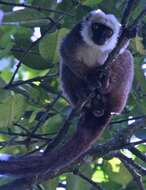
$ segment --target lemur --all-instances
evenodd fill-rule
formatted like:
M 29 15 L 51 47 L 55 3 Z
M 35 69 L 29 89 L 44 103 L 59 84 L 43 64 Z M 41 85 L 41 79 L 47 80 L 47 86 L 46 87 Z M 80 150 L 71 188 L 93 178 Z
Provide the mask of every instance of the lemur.
M 103 129 L 106 128 L 111 120 L 113 113 L 121 113 L 126 104 L 131 87 L 134 73 L 133 56 L 127 48 L 128 44 L 127 44 L 121 50 L 117 58 L 115 58 L 109 66 L 110 73 L 108 82 L 105 86 L 102 94 L 104 102 L 103 109 L 104 110 L 102 114 L 96 115 L 93 111 L 92 105 L 86 109 L 84 115 L 81 116 L 76 131 L 68 142 L 58 150 L 47 155 L 13 159 L 5 161 L 0 159 L 0 173 L 3 174 L 13 175 L 18 177 L 41 176 L 46 175 L 51 176 L 53 171 L 61 171 L 66 167 L 71 165 L 89 150 L 99 137 Z M 62 42 L 60 48 L 60 55 L 61 59 L 60 68 L 60 73 L 63 92 L 73 107 L 78 105 L 79 102 L 85 99 L 91 92 L 92 86 L 94 87 L 98 86 L 99 80 L 98 75 L 101 67 L 107 59 L 111 51 L 115 48 L 120 34 L 121 24 L 114 15 L 105 13 L 99 9 L 92 11 L 77 24 L 73 28 L 66 36 Z M 97 109 L 95 106 L 94 111 L 99 108 L 97 103 Z M 96 99 L 95 95 L 94 99 Z M 97 94 L 98 95 L 98 89 Z

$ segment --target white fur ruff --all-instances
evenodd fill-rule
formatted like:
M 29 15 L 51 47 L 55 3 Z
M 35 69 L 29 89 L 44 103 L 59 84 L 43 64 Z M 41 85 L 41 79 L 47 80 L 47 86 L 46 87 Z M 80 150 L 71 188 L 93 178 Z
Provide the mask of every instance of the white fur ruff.
M 119 37 L 119 33 L 121 26 L 121 25 L 115 16 L 111 14 L 106 14 L 102 11 L 99 9 L 97 10 L 91 11 L 88 16 L 84 18 L 83 23 L 83 28 L 81 32 L 83 39 L 88 45 L 93 47 L 101 51 L 102 52 L 108 51 L 109 52 L 113 50 L 116 45 L 118 37 Z M 106 24 L 104 25 L 108 26 L 113 29 L 113 33 L 112 37 L 108 39 L 105 43 L 105 44 L 100 46 L 94 43 L 92 39 L 92 35 L 91 26 L 92 22 L 96 22 L 95 21 L 99 23 Z

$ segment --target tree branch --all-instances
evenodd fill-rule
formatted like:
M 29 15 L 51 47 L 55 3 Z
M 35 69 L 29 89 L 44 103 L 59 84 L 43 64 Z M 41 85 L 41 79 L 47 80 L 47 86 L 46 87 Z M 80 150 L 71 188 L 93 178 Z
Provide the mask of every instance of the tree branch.
M 137 172 L 138 173 L 143 176 L 144 175 L 146 175 L 146 169 L 143 167 L 139 165 L 133 160 L 132 159 L 127 157 L 121 153 L 113 153 L 112 155 L 115 157 L 119 158 L 119 159 L 128 163 L 128 165 L 131 165 Z
M 129 33 L 133 32 L 133 30 L 135 30 L 137 26 L 141 21 L 145 15 L 146 13 L 146 8 L 141 11 L 140 13 L 131 25 L 127 26 L 128 21 L 131 13 L 139 2 L 141 1 L 138 0 L 129 0 L 127 4 L 127 6 L 123 15 L 122 21 L 123 29 L 123 30 L 119 38 L 118 42 L 116 46 L 113 50 L 109 55 L 103 66 L 103 68 L 109 67 L 108 66 L 113 60 L 114 59 L 115 59 L 124 45 L 128 42 L 129 38 Z M 126 24 L 126 28 L 125 26 Z
M 129 22 L 129 18 L 131 13 L 136 7 L 139 3 L 141 1 L 139 0 L 127 0 L 127 3 L 125 8 L 123 14 L 122 18 L 121 23 L 123 26 L 127 26 L 128 22 Z
M 54 78 L 58 76 L 58 73 L 53 73 L 55 74 L 48 74 L 44 76 L 42 76 L 34 77 L 34 78 L 23 81 L 22 80 L 18 81 L 12 83 L 12 82 L 4 87 L 4 89 L 12 89 L 21 85 L 28 84 L 38 81 L 40 81 L 40 82 L 46 79 L 50 79 Z M 12 81 L 15 76 L 11 79 Z
M 22 56 L 23 59 L 17 63 L 16 68 L 11 79 L 10 80 L 7 86 L 8 89 L 9 87 L 10 86 L 11 86 L 14 80 L 17 73 L 18 73 L 19 69 L 21 66 L 25 57 L 27 56 L 29 52 L 36 44 L 37 43 L 32 43 L 30 46 L 25 52 Z
M 131 118 L 119 120 L 113 121 L 109 124 L 114 125 L 126 122 L 131 121 L 133 121 L 145 118 L 146 116 L 146 115 L 143 115 L 139 116 L 135 116 Z
M 146 163 L 146 156 L 141 153 L 138 149 L 132 146 L 132 147 L 127 148 L 130 150 L 128 151 L 130 151 L 139 158 Z
M 144 18 L 146 15 L 146 7 L 145 7 L 136 18 L 131 26 L 133 29 L 134 27 L 134 26 L 138 25 Z
M 96 157 L 101 157 L 105 155 L 107 154 L 105 153 L 109 153 L 116 150 L 120 150 L 121 149 L 130 147 L 138 144 L 141 143 L 145 142 L 145 139 L 144 141 L 140 141 L 131 143 L 129 142 L 131 137 L 136 131 L 144 128 L 146 123 L 146 116 L 145 118 L 137 120 L 136 122 L 128 126 L 130 127 L 122 129 L 121 129 L 114 137 L 105 143 L 101 145 L 98 145 L 93 148 L 88 152 L 91 156 Z
M 48 154 L 52 149 L 53 151 L 53 147 L 54 149 L 60 142 L 64 136 L 68 131 L 71 121 L 72 121 L 76 114 L 76 112 L 78 108 L 76 107 L 74 110 L 73 108 L 65 121 L 64 120 L 64 125 L 62 127 L 59 131 L 57 135 L 53 140 L 51 143 L 49 143 L 45 151 L 44 150 L 44 154 Z
M 46 120 L 48 119 L 49 115 L 50 114 L 48 114 L 51 109 L 52 107 L 53 109 L 53 107 L 58 100 L 61 96 L 61 93 L 59 93 L 54 99 L 53 101 L 46 106 L 46 111 L 45 112 L 40 118 L 38 122 L 34 127 L 32 130 L 30 135 L 34 135 L 39 128 L 42 127 Z

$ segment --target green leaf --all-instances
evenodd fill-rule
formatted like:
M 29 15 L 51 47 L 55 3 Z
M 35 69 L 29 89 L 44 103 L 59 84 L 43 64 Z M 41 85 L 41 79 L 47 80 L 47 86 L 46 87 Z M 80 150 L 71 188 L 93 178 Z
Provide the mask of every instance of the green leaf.
M 45 15 L 42 12 L 31 9 L 31 10 L 26 8 L 24 9 L 13 12 L 9 12 L 5 14 L 3 21 L 5 23 L 9 23 L 10 25 L 10 23 L 18 26 L 21 25 L 27 26 L 31 27 L 38 26 L 42 25 L 43 21 L 45 25 L 49 22 L 48 19 L 45 19 Z M 44 18 L 44 22 L 43 20 Z
M 90 164 L 83 164 L 80 168 L 81 173 L 83 173 L 85 175 L 90 178 L 91 177 L 93 173 L 93 169 L 91 168 Z
M 36 86 L 38 85 L 32 87 L 31 85 L 23 85 L 23 89 L 36 103 L 37 101 L 37 105 L 34 106 L 39 107 L 40 107 L 44 105 L 46 99 L 47 100 L 49 97 L 47 91 L 46 91 L 39 86 Z
M 6 85 L 5 81 L 1 78 L 0 79 L 0 88 L 2 88 Z
M 146 97 L 142 95 L 145 94 L 145 87 L 146 79 L 144 75 L 144 72 L 143 72 L 141 67 L 143 62 L 143 59 L 140 57 L 135 57 L 134 62 L 135 60 L 136 65 L 135 63 L 135 81 L 133 81 L 137 83 L 134 85 L 135 95 L 136 97 L 135 98 L 137 107 L 135 108 L 138 110 L 135 110 L 136 112 L 139 111 L 139 114 L 144 114 L 146 111 Z
M 83 0 L 82 3 L 83 4 L 87 6 L 94 7 L 98 5 L 96 4 L 98 4 L 103 1 L 101 0 L 95 0 L 97 1 L 93 0 Z
M 50 62 L 55 63 L 59 61 L 58 51 L 59 49 L 60 42 L 65 35 L 68 31 L 68 29 L 64 28 L 61 29 L 56 32 L 52 33 L 50 33 L 44 36 L 44 38 L 40 41 L 39 46 L 40 53 L 43 58 L 47 61 L 49 60 Z
M 74 25 L 78 23 L 83 17 L 89 13 L 90 10 L 91 12 L 91 8 L 85 5 L 81 5 L 75 6 L 72 5 L 71 1 L 67 1 L 66 3 L 66 0 L 62 2 L 65 2 L 60 4 L 59 4 L 58 8 L 60 9 L 58 10 L 62 10 L 67 12 L 73 15 L 72 17 L 64 17 L 62 20 L 62 27 L 71 29 Z M 58 19 L 57 17 L 56 19 Z
M 108 174 L 109 180 L 110 181 L 116 182 L 116 183 L 121 185 L 125 187 L 126 186 L 131 182 L 132 178 L 131 174 L 128 171 L 118 158 L 114 158 L 112 159 L 107 162 L 106 163 L 106 167 L 105 169 L 106 171 L 107 176 Z
M 99 169 L 97 169 L 93 175 L 92 178 L 92 180 L 99 183 L 103 182 L 107 182 L 108 180 L 108 176 L 106 175 L 105 174 L 103 170 Z
M 74 7 L 72 1 L 67 0 L 63 0 L 62 2 L 58 4 L 57 9 L 70 13 L 71 12 L 74 10 L 75 6 Z
M 20 61 L 22 61 L 23 64 L 28 66 L 29 67 L 33 69 L 37 69 L 38 70 L 50 68 L 51 65 L 50 65 L 49 61 L 44 60 L 40 55 L 39 50 L 38 44 L 37 43 L 36 45 L 34 41 L 34 48 L 33 46 L 31 49 L 25 57 L 24 56 L 25 51 L 30 48 L 31 45 L 32 47 L 32 43 L 28 37 L 31 35 L 30 31 L 24 31 L 22 34 L 20 33 L 15 34 L 15 46 L 12 47 L 16 49 L 25 50 L 23 51 L 14 51 L 13 53 L 16 58 Z
M 22 96 L 18 94 L 14 94 L 12 91 L 11 93 L 5 90 L 2 90 L 1 88 L 0 95 L 0 127 L 11 127 L 15 121 L 16 122 L 21 117 L 23 113 L 26 108 L 27 104 L 26 103 L 26 99 Z
M 9 82 L 9 81 L 12 76 L 12 72 L 8 69 L 3 70 L 0 74 L 0 78 L 1 76 L 3 80 L 7 82 Z
M 54 179 L 49 180 L 49 182 L 47 182 L 43 183 L 43 188 L 44 186 L 45 190 L 56 190 L 56 189 L 58 185 L 58 178 L 54 178 Z
M 11 96 L 11 95 L 10 91 L 4 90 L 0 88 L 0 104 L 2 104 L 8 101 L 10 96 Z
M 59 115 L 61 114 L 56 114 L 56 115 L 51 117 L 46 121 L 44 125 L 47 127 L 47 132 L 49 133 L 53 133 L 57 131 L 60 126 L 61 128 L 61 125 L 63 121 L 63 118 Z
M 57 5 L 56 1 L 48 0 L 43 0 L 39 1 L 37 0 L 33 0 L 32 6 L 33 5 L 41 7 L 48 8 L 49 8 L 55 5 L 56 3 Z M 49 14 L 49 11 L 48 12 Z
M 9 54 L 11 49 L 14 44 L 12 40 L 12 39 L 11 35 L 12 36 L 15 34 L 17 30 L 16 31 L 16 27 L 4 26 L 3 25 L 0 29 L 0 40 L 1 38 L 0 45 L 0 58 L 8 55 Z
M 67 181 L 67 188 L 65 189 L 74 190 L 90 190 L 91 188 L 91 187 L 88 182 L 85 181 L 78 176 L 72 175 L 73 174 L 68 174 L 66 181 Z
M 133 40 L 135 43 L 136 51 L 137 51 L 142 55 L 146 55 L 146 48 L 145 50 L 144 46 L 142 42 L 142 38 L 141 37 L 137 37 Z

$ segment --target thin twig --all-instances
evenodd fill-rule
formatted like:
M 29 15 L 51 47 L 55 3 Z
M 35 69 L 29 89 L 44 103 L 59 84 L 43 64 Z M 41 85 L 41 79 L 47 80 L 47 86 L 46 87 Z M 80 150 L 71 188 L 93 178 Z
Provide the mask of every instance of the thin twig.
M 126 29 L 124 25 L 123 26 L 123 30 L 119 38 L 118 42 L 116 46 L 109 55 L 103 66 L 103 68 L 108 68 L 108 67 L 113 60 L 114 58 L 115 60 L 117 56 L 124 45 L 128 42 L 129 38 L 129 37 L 128 33 L 135 29 L 137 26 L 141 21 L 145 15 L 146 13 L 146 8 L 144 9 L 143 10 L 131 25 L 127 26 L 127 27 Z M 130 16 L 131 11 L 135 8 L 135 4 L 133 3 L 137 3 L 136 4 L 140 1 L 136 0 L 129 0 L 128 6 L 129 4 L 129 9 L 126 7 L 127 10 L 125 10 L 124 15 L 122 20 L 122 24 L 128 24 L 127 23 Z M 136 1 L 138 2 L 135 2 Z
M 140 140 L 135 142 L 130 143 L 129 145 L 134 146 L 141 144 L 146 143 L 146 139 L 142 139 L 144 140 Z
M 29 133 L 29 130 L 21 125 L 17 123 L 14 123 L 14 126 L 19 128 L 27 133 Z
M 5 131 L 0 131 L 1 136 L 2 135 L 11 136 L 15 136 L 16 139 L 17 135 L 19 137 L 28 137 L 29 133 L 18 133 L 10 131 L 11 132 Z M 47 137 L 44 137 L 49 135 L 51 134 L 33 134 L 32 133 L 31 138 L 43 140 L 48 140 L 48 141 L 52 139 L 48 139 Z
M 63 126 L 62 127 L 53 141 L 50 143 L 49 144 L 44 152 L 44 154 L 46 154 L 52 149 L 59 144 L 64 136 L 64 134 L 66 134 L 69 128 L 71 121 L 72 121 L 78 112 L 79 114 L 82 108 L 83 110 L 82 103 L 83 102 L 85 102 L 83 101 L 80 102 L 78 103 L 75 108 L 73 108 L 67 118 L 64 122 Z M 88 101 L 88 97 L 87 100 L 84 100 L 87 101 Z
M 28 148 L 28 143 L 27 145 L 26 140 L 14 140 L 14 139 L 10 141 L 0 141 L 0 146 L 3 146 L 3 148 L 6 147 L 13 146 L 17 146 L 15 145 L 19 146 L 17 145 L 21 146 L 19 145 L 23 146 L 21 145 L 26 146 L 26 143 Z M 31 140 L 30 145 L 31 143 L 31 145 L 35 143 L 35 144 L 40 142 L 37 140 Z
M 36 133 L 37 130 L 41 127 L 42 127 L 45 122 L 48 118 L 49 117 L 48 113 L 53 107 L 59 99 L 61 97 L 61 93 L 59 93 L 54 99 L 51 103 L 52 104 L 49 103 L 46 107 L 46 111 L 40 118 L 38 122 L 34 128 L 33 129 L 31 133 L 31 135 Z
M 72 109 L 66 120 L 65 120 L 63 125 L 59 131 L 57 135 L 53 140 L 51 143 L 49 143 L 45 151 L 44 150 L 44 154 L 50 153 L 48 152 L 51 150 L 58 145 L 64 136 L 67 132 L 69 128 L 70 124 L 70 123 L 73 119 L 75 116 L 77 109 Z
M 146 139 L 139 141 L 131 143 L 129 142 L 131 138 L 131 137 L 136 131 L 141 129 L 145 127 L 146 119 L 146 118 L 145 118 L 137 120 L 135 123 L 132 124 L 127 128 L 122 129 L 117 133 L 115 135 L 112 139 L 109 140 L 105 143 L 101 145 L 98 145 L 93 148 L 88 152 L 91 156 L 96 157 L 98 157 L 103 156 L 110 152 L 117 150 L 119 150 L 125 148 L 129 148 L 129 147 L 137 145 L 141 143 L 145 143 L 146 141 Z
M 40 151 L 40 150 L 44 150 L 45 145 L 46 147 L 47 142 L 44 143 L 37 148 L 34 149 L 24 154 L 22 154 L 18 157 L 20 158 L 18 159 L 26 157 Z
M 32 48 L 33 48 L 35 43 L 32 43 L 30 46 L 23 55 L 22 58 L 24 58 L 20 61 L 19 62 L 16 66 L 16 68 L 10 81 L 7 86 L 7 87 L 11 86 L 15 78 L 16 74 L 17 74 L 19 69 L 22 64 L 24 59 Z
M 23 62 L 24 58 L 28 55 L 29 51 L 40 42 L 40 41 L 44 36 L 46 33 L 43 35 L 29 46 L 26 50 L 22 56 L 22 60 L 20 61 L 19 62 L 16 67 L 16 70 L 15 70 L 11 79 L 8 85 L 7 86 L 12 84 L 15 78 L 16 74 L 17 74 L 20 67 Z
M 145 162 L 146 162 L 146 156 L 141 153 L 137 148 L 133 147 L 129 147 L 128 149 L 135 155 L 139 158 Z
M 146 169 L 143 167 L 139 165 L 133 160 L 132 159 L 127 157 L 121 153 L 113 153 L 113 156 L 119 158 L 121 160 L 126 162 L 134 168 L 137 172 L 138 173 L 143 176 L 144 175 L 146 175 Z
M 143 184 L 141 175 L 138 173 L 137 172 L 135 167 L 135 165 L 136 167 L 135 162 L 131 162 L 131 160 L 125 156 L 120 153 L 118 153 L 117 156 L 124 164 L 133 177 L 134 181 L 136 184 L 138 189 L 141 190 L 145 190 L 144 184 Z
M 14 82 L 12 83 L 14 84 L 9 84 L 4 87 L 4 89 L 11 89 L 17 87 L 21 85 L 28 84 L 38 81 L 42 81 L 42 80 L 54 78 L 58 76 L 58 73 L 56 73 L 52 74 L 43 76 L 34 77 L 34 78 L 23 81 L 22 80 Z
M 26 49 L 24 48 L 15 48 L 13 47 L 9 50 L 13 52 L 24 53 L 26 52 Z M 29 54 L 38 55 L 40 56 L 39 52 L 31 50 L 30 49 Z M 5 47 L 0 47 L 0 50 L 5 50 Z
M 113 125 L 122 123 L 134 120 L 136 121 L 137 120 L 142 119 L 146 117 L 146 115 L 142 115 L 140 116 L 136 116 L 131 118 L 119 120 L 111 122 L 110 124 Z
M 93 181 L 79 171 L 79 169 L 75 168 L 77 169 L 73 169 L 73 171 L 72 171 L 74 175 L 76 175 L 80 177 L 91 185 L 98 190 L 103 190 L 103 188 L 97 183 Z
M 40 11 L 53 12 L 54 13 L 63 15 L 68 16 L 74 16 L 71 14 L 60 10 L 56 10 L 48 8 L 41 7 L 37 6 L 34 6 L 22 3 L 14 3 L 3 1 L 1 0 L 0 3 L 1 4 L 11 6 L 23 7 L 36 10 L 36 11 Z
M 141 190 L 145 190 L 144 185 L 142 181 L 142 176 L 137 173 L 132 166 L 127 163 L 127 162 L 123 160 L 123 162 L 126 167 L 133 177 L 134 181 L 136 184 L 138 189 Z
M 18 73 L 19 69 L 22 64 L 24 59 L 28 54 L 31 49 L 36 46 L 47 33 L 49 31 L 46 32 L 39 38 L 34 42 L 32 43 L 31 44 L 28 48 L 27 50 L 26 48 L 26 50 L 22 56 L 22 60 L 20 60 L 16 67 L 16 68 L 10 81 L 7 86 L 7 88 L 12 85 L 13 82 L 15 78 L 17 73 Z
M 137 5 L 139 2 L 139 0 L 128 0 L 126 6 L 126 7 L 123 14 L 122 18 L 121 23 L 123 26 L 127 26 L 128 22 L 129 22 L 129 18 L 132 11 Z
M 146 7 L 145 7 L 136 18 L 131 26 L 132 28 L 137 25 L 142 21 L 140 20 L 143 20 L 146 14 Z

